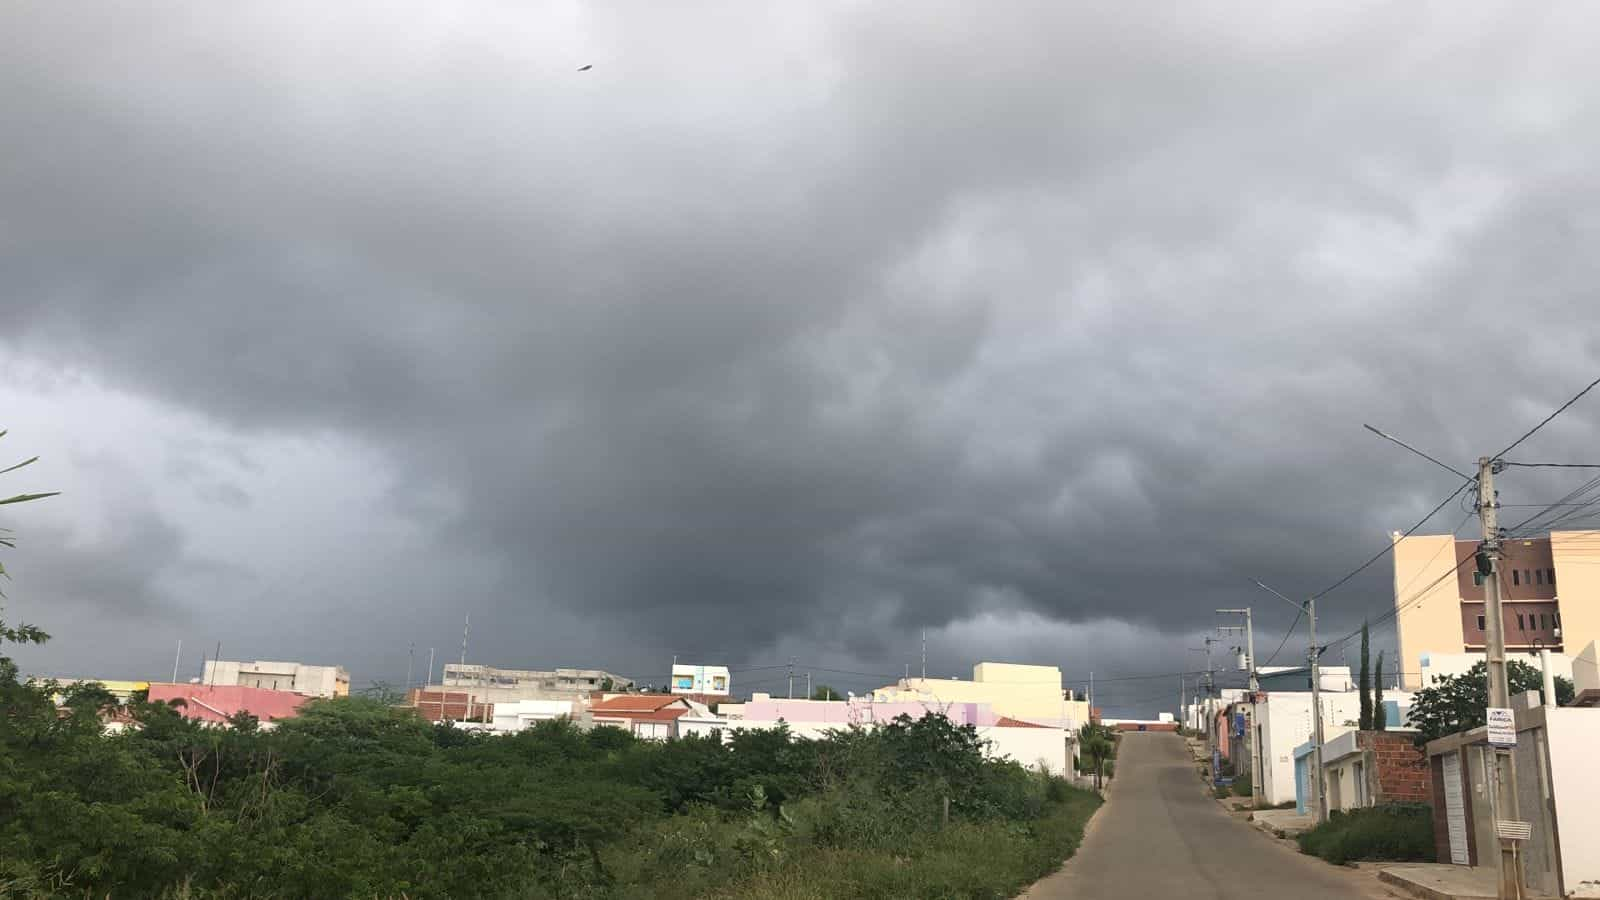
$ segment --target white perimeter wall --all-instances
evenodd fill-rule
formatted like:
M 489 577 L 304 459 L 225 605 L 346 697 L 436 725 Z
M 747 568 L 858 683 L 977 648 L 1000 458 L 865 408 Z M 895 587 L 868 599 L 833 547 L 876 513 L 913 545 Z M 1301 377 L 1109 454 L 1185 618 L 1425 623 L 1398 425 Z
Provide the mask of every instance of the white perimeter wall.
M 1564 884 L 1567 891 L 1574 891 L 1583 881 L 1600 882 L 1600 779 L 1594 778 L 1594 757 L 1600 746 L 1600 708 L 1568 708 L 1546 709 L 1552 789 L 1559 831 Z
M 1051 774 L 1068 775 L 1068 762 L 1066 746 L 1067 731 L 1059 728 L 980 727 L 976 728 L 979 737 L 990 742 L 989 757 L 1009 759 L 1030 768 L 1037 768 L 1042 762 Z M 774 728 L 779 724 L 775 721 L 741 719 L 733 720 L 685 717 L 678 719 L 679 736 L 698 735 L 705 736 L 714 731 L 724 731 Z M 829 731 L 843 730 L 846 726 L 836 723 L 798 723 L 788 722 L 790 734 L 798 738 L 817 739 L 825 737 Z

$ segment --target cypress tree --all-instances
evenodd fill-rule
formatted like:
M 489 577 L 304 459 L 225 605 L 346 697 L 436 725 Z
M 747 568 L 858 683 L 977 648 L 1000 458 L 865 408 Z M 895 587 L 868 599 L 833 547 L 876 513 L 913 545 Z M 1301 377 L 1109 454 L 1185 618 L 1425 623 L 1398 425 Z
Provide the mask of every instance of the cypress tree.
M 1373 727 L 1373 707 L 1371 693 L 1371 686 L 1369 650 L 1369 626 L 1364 622 L 1361 631 L 1359 666 L 1359 680 L 1358 684 L 1360 709 L 1359 716 L 1359 729 L 1370 731 Z
M 1387 715 L 1383 700 L 1383 664 L 1384 654 L 1382 650 L 1378 655 L 1375 672 L 1374 687 L 1373 720 L 1372 724 L 1373 730 L 1384 731 L 1387 726 Z

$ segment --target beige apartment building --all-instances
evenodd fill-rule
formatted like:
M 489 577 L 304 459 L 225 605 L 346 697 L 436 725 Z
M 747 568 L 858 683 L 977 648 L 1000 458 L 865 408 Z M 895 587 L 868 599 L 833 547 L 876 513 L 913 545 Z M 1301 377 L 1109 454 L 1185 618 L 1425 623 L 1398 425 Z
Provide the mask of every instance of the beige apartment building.
M 873 700 L 880 703 L 913 702 L 943 704 L 986 703 L 998 714 L 1041 725 L 1075 729 L 1088 722 L 1091 715 L 1088 703 L 1062 688 L 1062 675 L 1058 667 L 988 662 L 980 662 L 974 667 L 972 680 L 925 678 L 907 678 L 871 692 Z
M 1600 531 L 1553 531 L 1546 537 L 1503 541 L 1501 562 L 1502 620 L 1508 653 L 1533 653 L 1542 648 L 1561 654 L 1568 646 L 1577 650 L 1600 637 Z M 1396 623 L 1402 660 L 1402 687 L 1413 690 L 1419 688 L 1427 654 L 1483 654 L 1486 639 L 1485 588 L 1476 582 L 1474 557 L 1480 541 L 1458 539 L 1452 535 L 1416 535 L 1404 537 L 1392 535 Z

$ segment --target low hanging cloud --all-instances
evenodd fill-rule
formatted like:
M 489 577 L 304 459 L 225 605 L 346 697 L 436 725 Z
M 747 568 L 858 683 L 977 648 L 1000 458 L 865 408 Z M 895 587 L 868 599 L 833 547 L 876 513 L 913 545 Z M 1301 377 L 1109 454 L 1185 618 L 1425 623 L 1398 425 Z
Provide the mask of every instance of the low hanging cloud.
M 160 588 L 248 656 L 336 653 L 358 672 L 393 678 L 411 643 L 450 644 L 464 612 L 480 623 L 473 658 L 527 666 L 595 663 L 655 672 L 678 650 L 750 665 L 796 653 L 897 669 L 921 628 L 950 629 L 951 656 L 1005 655 L 975 622 L 1126 623 L 1169 656 L 1220 607 L 1256 603 L 1270 631 L 1294 612 L 1248 586 L 1256 576 L 1297 595 L 1325 586 L 1449 493 L 1451 477 L 1360 431 L 1370 420 L 1461 464 L 1500 447 L 1600 371 L 1594 303 L 1596 76 L 1586 8 L 1324 5 L 1273 15 L 1244 4 L 1200 4 L 1162 12 L 1027 4 L 981 12 L 960 4 L 814 4 L 782 14 L 696 5 L 557 5 L 536 12 L 476 4 L 396 20 L 384 6 L 282 4 L 79 12 L 45 6 L 0 13 L 0 112 L 20 139 L 0 168 L 0 258 L 8 323 L 0 351 L 30 368 L 79 372 L 133 404 L 184 410 L 179 460 L 123 454 L 150 485 L 187 484 L 197 504 L 169 510 L 172 541 L 247 570 L 200 602 L 193 584 Z M 1016 654 L 1071 669 L 1186 670 L 1196 661 L 1114 659 L 1089 641 L 1058 660 L 1034 645 Z M 1335 630 L 1390 602 L 1381 563 L 1325 604 Z M 1537 451 L 1577 459 L 1595 439 L 1594 413 L 1580 406 L 1540 434 Z M 228 461 L 250 446 L 294 446 L 293 463 Z M 275 480 L 286 473 L 318 503 L 316 528 Z M 1504 490 L 1550 500 L 1561 479 L 1521 477 Z M 148 549 L 104 546 L 105 578 Z

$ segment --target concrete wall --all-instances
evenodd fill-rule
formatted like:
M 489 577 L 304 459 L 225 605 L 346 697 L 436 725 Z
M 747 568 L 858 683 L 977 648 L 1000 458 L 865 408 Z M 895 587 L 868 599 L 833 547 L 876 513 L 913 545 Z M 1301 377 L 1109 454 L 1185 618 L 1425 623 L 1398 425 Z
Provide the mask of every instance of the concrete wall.
M 1600 708 L 1545 709 L 1551 785 L 1560 841 L 1560 854 L 1564 886 L 1569 892 L 1585 881 L 1600 883 L 1600 779 L 1595 778 L 1595 753 L 1600 750 Z
M 1574 659 L 1573 674 L 1574 687 L 1578 694 L 1591 690 L 1600 690 L 1600 643 L 1591 640 Z
M 1067 731 L 1059 728 L 992 726 L 977 726 L 978 736 L 989 743 L 986 753 L 990 758 L 1009 759 L 1030 768 L 1036 768 L 1042 763 L 1051 774 L 1068 775 Z M 714 732 L 726 733 L 730 731 L 775 728 L 779 722 L 774 719 L 726 719 L 684 716 L 677 721 L 679 736 L 697 735 L 708 736 Z M 826 737 L 829 732 L 846 728 L 849 724 L 833 721 L 821 722 L 785 721 L 791 734 L 796 738 L 817 739 Z M 867 722 L 862 727 L 876 727 L 873 723 Z

